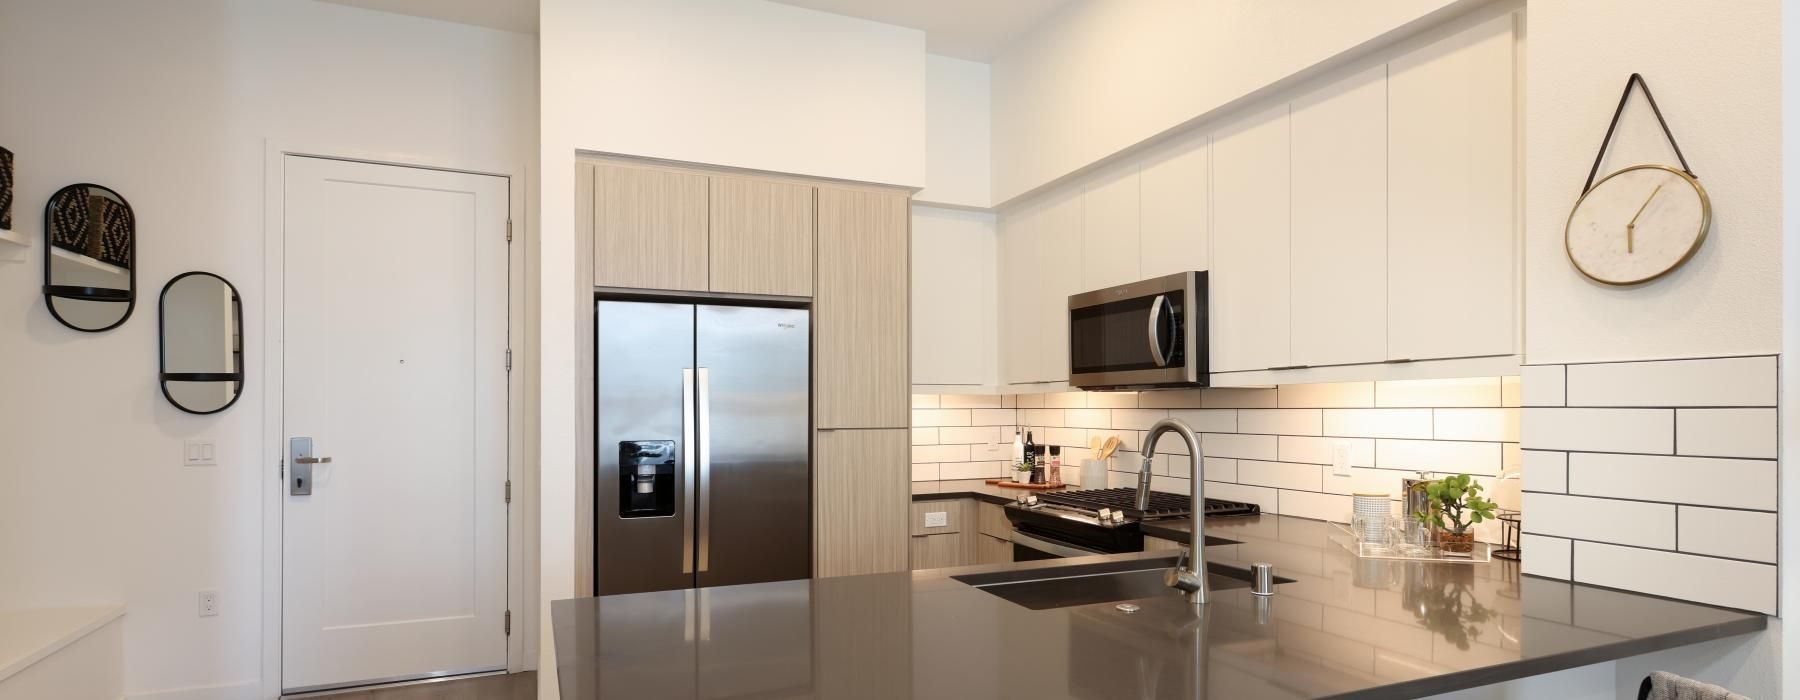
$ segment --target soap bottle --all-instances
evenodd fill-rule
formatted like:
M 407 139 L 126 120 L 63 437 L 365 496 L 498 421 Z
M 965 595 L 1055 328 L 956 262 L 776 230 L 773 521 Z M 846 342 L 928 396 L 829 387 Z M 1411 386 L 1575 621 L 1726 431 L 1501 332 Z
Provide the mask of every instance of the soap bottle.
M 1024 457 L 1024 445 L 1021 431 L 1015 430 L 1015 436 L 1012 443 L 1011 464 L 1016 465 L 1023 463 Z

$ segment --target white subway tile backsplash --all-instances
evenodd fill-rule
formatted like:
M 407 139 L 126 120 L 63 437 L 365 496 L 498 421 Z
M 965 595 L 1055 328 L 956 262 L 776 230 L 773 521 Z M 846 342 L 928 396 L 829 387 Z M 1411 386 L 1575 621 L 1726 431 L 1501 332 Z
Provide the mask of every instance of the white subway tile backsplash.
M 1684 409 L 1676 410 L 1676 453 L 1685 455 L 1758 458 L 1775 458 L 1777 454 L 1777 408 L 1727 409 Z
M 1087 407 L 1105 409 L 1127 409 L 1139 407 L 1139 394 L 1135 392 L 1087 392 Z
M 1037 442 L 1044 445 L 1084 448 L 1087 444 L 1087 430 L 1079 428 L 1069 428 L 1051 427 L 1045 429 L 1042 434 L 1035 436 Z
M 1171 476 L 1152 476 L 1152 490 L 1161 491 L 1169 493 L 1185 494 L 1189 493 L 1191 479 Z
M 912 412 L 912 425 L 919 427 L 952 426 L 967 426 L 971 424 L 971 415 L 969 410 L 915 409 Z
M 931 409 L 938 408 L 940 404 L 940 396 L 932 394 L 913 394 L 911 397 L 911 408 L 918 409 Z
M 1112 429 L 1147 430 L 1158 420 L 1168 417 L 1170 411 L 1158 409 L 1118 409 L 1112 411 Z
M 997 395 L 968 395 L 946 394 L 939 397 L 939 407 L 947 409 L 968 408 L 997 409 L 1002 407 L 1001 397 Z
M 1776 406 L 1777 361 L 1773 356 L 1570 365 L 1567 370 L 1567 396 L 1569 406 L 1730 407 Z
M 1137 407 L 1149 409 L 1169 409 L 1173 408 L 1196 409 L 1202 407 L 1202 389 L 1186 389 L 1184 390 L 1163 390 L 1147 391 L 1137 394 Z
M 1679 551 L 1773 563 L 1777 562 L 1778 519 L 1775 513 L 1683 506 L 1678 509 L 1679 531 Z
M 1323 471 L 1323 490 L 1330 493 L 1354 495 L 1359 494 L 1385 494 L 1391 499 L 1400 499 L 1403 495 L 1402 480 L 1414 476 L 1413 472 L 1365 468 L 1351 468 L 1349 475 L 1338 475 L 1328 468 Z
M 911 445 L 933 445 L 938 444 L 939 428 L 922 428 L 914 427 L 911 433 Z
M 1001 440 L 1000 428 L 993 426 L 981 427 L 946 427 L 938 428 L 938 444 L 964 444 L 968 445 L 996 443 Z M 1009 445 L 1011 435 L 1006 436 Z
M 1572 540 L 1526 533 L 1520 536 L 1520 547 L 1522 556 L 1521 571 L 1527 574 L 1569 581 L 1572 577 Z
M 1208 481 L 1237 482 L 1239 460 L 1224 458 L 1217 458 L 1209 457 L 1204 459 L 1204 478 Z
M 1186 444 L 1177 433 L 1169 432 L 1160 437 L 1155 447 L 1156 454 L 1174 454 L 1187 455 L 1188 451 Z
M 913 464 L 911 467 L 911 480 L 916 482 L 921 481 L 936 481 L 940 480 L 940 472 L 938 464 Z
M 1667 409 L 1532 408 L 1521 408 L 1521 445 L 1526 448 L 1555 450 L 1671 454 L 1674 446 L 1674 411 Z
M 1008 465 L 1004 462 L 988 461 L 978 462 L 944 463 L 939 464 L 942 479 L 988 479 L 999 478 L 1006 475 Z
M 1501 378 L 1497 377 L 1475 378 L 1406 380 L 1375 382 L 1375 406 L 1384 408 L 1481 407 L 1498 407 L 1502 405 Z
M 1209 388 L 1202 391 L 1200 408 L 1275 408 L 1278 404 L 1277 390 L 1273 388 Z
M 1598 541 L 1652 548 L 1673 549 L 1675 545 L 1675 509 L 1674 505 L 1553 494 L 1527 493 L 1523 497 L 1523 512 L 1530 514 L 1523 522 L 1524 530 L 1531 533 L 1559 536 L 1580 540 Z
M 1051 426 L 1060 427 L 1065 425 L 1065 411 L 1061 409 L 1026 409 L 1022 411 L 1024 424 L 1032 426 Z
M 1239 411 L 1226 409 L 1174 409 L 1168 411 L 1169 417 L 1181 420 L 1197 432 L 1239 432 Z
M 1044 408 L 1054 409 L 1059 408 L 1087 408 L 1086 392 L 1073 391 L 1067 392 L 1048 393 L 1044 395 Z
M 1006 443 L 984 444 L 970 445 L 970 460 L 975 461 L 997 461 L 1007 463 L 1012 462 L 1011 442 Z
M 1241 460 L 1238 463 L 1238 482 L 1244 484 L 1305 491 L 1323 491 L 1321 479 L 1321 469 L 1320 465 Z
M 1501 407 L 1521 407 L 1521 378 L 1517 376 L 1509 376 L 1501 378 Z
M 1348 522 L 1351 510 L 1351 496 L 1346 495 L 1326 494 L 1301 491 L 1281 490 L 1278 494 L 1280 514 L 1333 522 Z
M 1765 510 L 1774 511 L 1777 505 L 1777 462 L 1770 460 L 1756 460 L 1613 454 L 1575 453 L 1568 456 L 1567 485 L 1568 493 L 1593 496 Z
M 1111 429 L 1111 410 L 1103 409 L 1065 409 L 1064 414 L 1064 420 L 1069 427 Z
M 1334 460 L 1334 449 L 1338 446 L 1347 446 L 1350 450 L 1349 464 L 1354 467 L 1372 467 L 1376 465 L 1375 440 L 1364 438 L 1335 438 L 1295 436 L 1280 436 L 1278 440 L 1278 457 L 1279 461 L 1324 464 L 1332 464 Z
M 1499 474 L 1502 466 L 1502 447 L 1500 443 L 1486 442 L 1459 442 L 1435 440 L 1395 440 L 1383 439 L 1376 441 L 1376 466 L 1386 469 L 1464 473 L 1494 476 Z
M 1771 614 L 1777 608 L 1777 566 L 1686 554 L 1577 541 L 1574 545 L 1574 581 Z
M 1524 450 L 1521 471 L 1522 489 L 1528 491 L 1561 493 L 1568 491 L 1568 464 L 1569 454 L 1564 452 L 1533 450 Z
M 1012 426 L 1018 423 L 1021 411 L 1013 409 L 974 409 L 970 411 L 971 418 L 968 425 L 981 426 Z M 915 425 L 918 423 L 915 417 Z
M 1334 383 L 1282 385 L 1277 388 L 1277 403 L 1280 408 L 1368 408 L 1375 406 L 1374 391 L 1374 382 Z
M 1328 436 L 1386 438 L 1404 438 L 1427 439 L 1432 438 L 1432 409 L 1328 409 L 1323 412 L 1323 434 Z
M 1322 412 L 1318 409 L 1247 409 L 1238 411 L 1237 431 L 1245 433 L 1283 435 L 1310 436 L 1320 435 L 1322 428 Z
M 1016 403 L 1015 408 L 1024 409 L 1041 408 L 1045 408 L 1045 395 L 1040 393 L 1033 394 L 1020 394 L 1016 395 Z
M 1440 440 L 1463 440 L 1513 442 L 1519 441 L 1519 409 L 1506 408 L 1464 409 L 1434 409 L 1433 438 Z
M 1206 497 L 1210 498 L 1252 503 L 1257 504 L 1262 511 L 1268 513 L 1279 513 L 1278 493 L 1276 489 L 1231 483 L 1218 482 L 1208 479 L 1205 484 Z
M 970 460 L 969 445 L 920 445 L 911 447 L 911 462 L 917 464 L 947 462 L 966 462 Z
M 1542 366 L 1521 366 L 1520 385 L 1520 405 L 1525 407 L 1540 406 L 1565 406 L 1565 369 L 1563 365 L 1544 365 Z
M 1277 442 L 1275 436 L 1265 435 L 1253 435 L 1206 433 L 1201 435 L 1203 455 L 1243 459 L 1274 461 L 1277 455 Z

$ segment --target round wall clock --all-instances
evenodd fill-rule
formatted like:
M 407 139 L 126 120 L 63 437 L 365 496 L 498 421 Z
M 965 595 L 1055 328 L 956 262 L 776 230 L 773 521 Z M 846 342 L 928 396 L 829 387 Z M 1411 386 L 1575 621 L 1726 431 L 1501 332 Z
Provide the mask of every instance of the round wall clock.
M 1681 170 L 1663 165 L 1637 165 L 1609 174 L 1582 195 L 1573 208 L 1565 228 L 1565 240 L 1568 257 L 1579 272 L 1598 282 L 1619 286 L 1640 284 L 1661 277 L 1688 261 L 1704 242 L 1711 222 L 1711 205 L 1706 191 L 1697 180 Z

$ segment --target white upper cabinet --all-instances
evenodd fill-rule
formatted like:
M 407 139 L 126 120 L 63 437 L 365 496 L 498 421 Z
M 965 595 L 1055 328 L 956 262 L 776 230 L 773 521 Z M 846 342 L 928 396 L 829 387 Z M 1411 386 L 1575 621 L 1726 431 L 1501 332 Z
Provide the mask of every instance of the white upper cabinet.
M 1285 103 L 1241 119 L 1216 131 L 1212 145 L 1213 245 L 1210 291 L 1211 367 L 1213 371 L 1268 369 L 1290 365 L 1290 132 L 1289 105 Z
M 1100 173 L 1086 185 L 1082 204 L 1083 219 L 1080 267 L 1082 287 L 1074 293 L 1096 290 L 1140 280 L 1140 177 L 1137 164 L 1132 162 Z
M 1038 212 L 1030 203 L 1007 210 L 999 217 L 998 264 L 999 271 L 997 294 L 1000 304 L 998 323 L 999 368 L 1001 380 L 1006 383 L 1030 383 L 1037 367 L 1035 349 L 1040 343 L 1036 332 L 1038 299 L 1030 269 L 1036 267 L 1036 247 L 1032 246 L 1029 231 L 1035 227 Z
M 1312 366 L 1380 362 L 1387 359 L 1387 225 L 1386 168 L 1387 108 L 1385 66 L 1374 66 L 1309 93 L 1292 103 L 1292 227 L 1291 242 L 1292 364 Z
M 1009 209 L 1000 216 L 999 256 L 1000 345 L 1000 374 L 1003 382 L 1012 384 L 1066 381 L 1068 377 L 1067 297 L 1080 291 L 1082 230 L 1083 226 L 1081 191 L 1050 193 Z
M 999 381 L 995 370 L 998 308 L 996 270 L 998 249 L 993 214 L 914 205 L 912 209 L 912 378 L 913 384 L 991 386 Z
M 1389 234 L 1388 359 L 1422 359 L 1517 354 L 1516 230 L 1515 65 L 1514 15 L 1503 16 L 1389 62 Z
M 1082 240 L 1084 220 L 1082 198 L 1072 193 L 1065 195 L 1052 194 L 1045 203 L 1039 233 L 1037 267 L 1033 276 L 1038 283 L 1039 315 L 1039 341 L 1035 381 L 1051 382 L 1066 381 L 1069 376 L 1068 297 L 1082 292 Z
M 1146 279 L 1181 272 L 1209 269 L 1210 247 L 1209 231 L 1210 205 L 1209 139 L 1207 134 L 1201 133 L 1167 145 L 1143 162 L 1140 175 L 1140 278 Z

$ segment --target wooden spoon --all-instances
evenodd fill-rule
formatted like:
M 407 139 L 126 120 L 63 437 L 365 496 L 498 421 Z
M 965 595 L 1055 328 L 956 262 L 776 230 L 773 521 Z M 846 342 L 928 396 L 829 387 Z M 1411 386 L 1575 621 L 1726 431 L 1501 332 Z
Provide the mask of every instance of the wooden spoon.
M 1103 445 L 1103 441 L 1101 437 L 1097 435 L 1092 435 L 1088 442 L 1088 446 L 1092 453 L 1094 459 L 1098 460 L 1102 459 L 1101 454 Z
M 1109 459 L 1117 450 L 1121 444 L 1120 439 L 1115 435 L 1107 438 L 1103 444 L 1099 459 L 1104 460 Z

